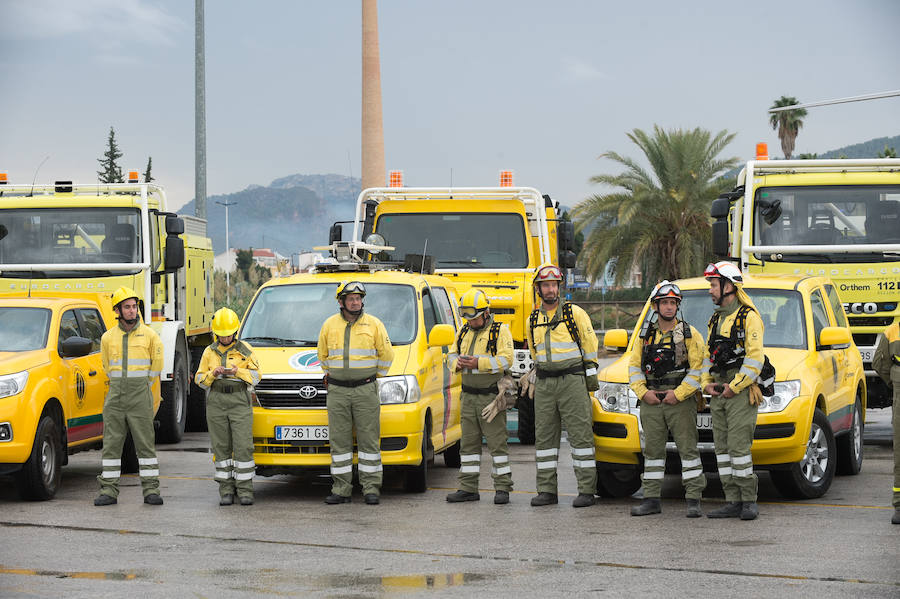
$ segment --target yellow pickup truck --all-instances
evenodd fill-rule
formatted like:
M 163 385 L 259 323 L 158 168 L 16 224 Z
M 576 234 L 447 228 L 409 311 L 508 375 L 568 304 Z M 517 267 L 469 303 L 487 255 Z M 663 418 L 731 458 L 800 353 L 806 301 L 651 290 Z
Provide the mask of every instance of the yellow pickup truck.
M 836 473 L 857 474 L 863 464 L 862 440 L 866 403 L 866 382 L 862 359 L 852 339 L 847 319 L 833 282 L 827 278 L 790 275 L 745 275 L 744 288 L 758 309 L 765 325 L 764 349 L 776 370 L 775 395 L 760 406 L 752 449 L 754 468 L 769 470 L 776 487 L 787 497 L 814 498 L 826 494 Z M 598 470 L 598 492 L 603 495 L 626 496 L 636 491 L 641 483 L 643 437 L 639 421 L 640 404 L 628 385 L 628 353 L 599 372 L 600 388 L 595 394 L 593 422 Z M 705 278 L 676 281 L 683 293 L 681 311 L 684 319 L 706 336 L 713 307 Z M 716 472 L 710 413 L 708 408 L 697 416 L 701 454 L 706 472 Z M 644 320 L 652 314 L 648 303 L 644 308 L 630 342 L 626 330 L 607 331 L 603 346 L 619 351 L 632 349 Z M 678 458 L 673 441 L 666 445 L 671 463 Z
M 68 455 L 102 446 L 102 411 L 109 380 L 101 366 L 100 339 L 108 327 L 102 314 L 113 315 L 110 306 L 101 309 L 92 293 L 81 300 L 69 293 L 67 297 L 0 298 L 0 475 L 14 475 L 20 493 L 25 499 L 44 500 L 52 498 L 61 483 L 61 467 L 68 462 Z M 125 447 L 123 467 L 124 471 L 137 471 L 133 443 Z M 158 381 L 153 386 L 154 412 L 159 408 L 160 389 Z

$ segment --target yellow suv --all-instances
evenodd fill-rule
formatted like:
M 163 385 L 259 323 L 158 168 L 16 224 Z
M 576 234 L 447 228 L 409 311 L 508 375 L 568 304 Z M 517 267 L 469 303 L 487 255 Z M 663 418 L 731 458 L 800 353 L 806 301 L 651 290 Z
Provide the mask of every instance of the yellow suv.
M 420 493 L 426 490 L 428 465 L 436 453 L 443 453 L 446 466 L 460 466 L 460 375 L 448 370 L 447 354 L 461 323 L 457 314 L 455 290 L 447 278 L 385 269 L 371 263 L 321 266 L 318 272 L 271 280 L 258 290 L 242 322 L 239 338 L 252 344 L 259 361 L 261 379 L 256 388 L 253 412 L 254 457 L 258 474 L 266 476 L 312 469 L 327 470 L 330 463 L 325 385 L 315 346 L 323 321 L 338 310 L 335 294 L 339 282 L 360 281 L 366 286 L 365 310 L 383 321 L 394 347 L 394 359 L 388 375 L 377 380 L 381 404 L 381 440 L 382 462 L 386 468 L 402 467 L 406 490 Z
M 830 487 L 835 473 L 858 474 L 862 464 L 862 438 L 866 401 L 866 385 L 861 355 L 853 343 L 846 316 L 833 283 L 828 278 L 781 275 L 745 276 L 744 289 L 755 303 L 765 325 L 764 348 L 776 370 L 775 395 L 760 406 L 752 449 L 754 467 L 771 471 L 772 480 L 784 496 L 800 498 L 821 497 Z M 599 373 L 600 388 L 595 394 L 593 422 L 598 468 L 598 493 L 624 497 L 636 491 L 641 483 L 643 437 L 639 420 L 640 405 L 628 385 L 627 353 Z M 714 306 L 708 294 L 708 283 L 702 277 L 676 281 L 684 294 L 680 316 L 705 336 Z M 701 454 L 706 471 L 716 472 L 710 412 L 708 408 L 696 416 Z M 625 329 L 606 332 L 603 345 L 610 349 L 631 351 L 638 337 L 637 332 L 651 312 L 648 303 L 643 310 L 630 342 Z M 667 445 L 667 453 L 674 458 L 678 454 L 671 440 Z

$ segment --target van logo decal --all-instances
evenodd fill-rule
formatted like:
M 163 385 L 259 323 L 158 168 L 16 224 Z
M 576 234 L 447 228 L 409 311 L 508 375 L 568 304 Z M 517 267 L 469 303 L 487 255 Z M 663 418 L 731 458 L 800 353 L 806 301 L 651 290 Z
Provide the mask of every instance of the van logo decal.
M 289 365 L 295 370 L 301 372 L 321 372 L 322 370 L 318 355 L 316 350 L 308 350 L 293 355 L 289 360 Z

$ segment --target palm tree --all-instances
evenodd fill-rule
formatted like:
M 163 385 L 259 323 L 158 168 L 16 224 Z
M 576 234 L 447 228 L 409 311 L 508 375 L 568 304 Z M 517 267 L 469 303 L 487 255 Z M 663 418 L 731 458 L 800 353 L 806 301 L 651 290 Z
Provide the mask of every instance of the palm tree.
M 711 202 L 727 184 L 716 176 L 737 165 L 737 158 L 721 159 L 717 156 L 735 136 L 724 130 L 715 135 L 703 129 L 665 131 L 655 125 L 652 137 L 638 128 L 627 135 L 641 149 L 652 168 L 649 172 L 632 159 L 610 151 L 601 155 L 626 167 L 623 173 L 616 175 L 598 175 L 591 178 L 591 182 L 609 185 L 617 189 L 609 193 L 596 194 L 578 204 L 573 210 L 577 231 L 589 230 L 581 257 L 589 280 L 595 280 L 602 275 L 607 262 L 616 258 L 621 267 L 616 270 L 616 284 L 624 282 L 631 270 L 626 264 L 641 267 L 645 286 L 664 278 L 675 279 L 700 273 L 711 255 L 709 210 Z
M 790 159 L 792 155 L 795 145 L 795 140 L 799 131 L 803 124 L 803 118 L 808 115 L 806 109 L 795 109 L 771 113 L 769 119 L 773 129 L 778 131 L 778 136 L 780 140 L 785 159 Z M 793 97 L 782 96 L 780 99 L 776 100 L 770 108 L 776 108 L 795 105 L 799 103 L 797 99 Z

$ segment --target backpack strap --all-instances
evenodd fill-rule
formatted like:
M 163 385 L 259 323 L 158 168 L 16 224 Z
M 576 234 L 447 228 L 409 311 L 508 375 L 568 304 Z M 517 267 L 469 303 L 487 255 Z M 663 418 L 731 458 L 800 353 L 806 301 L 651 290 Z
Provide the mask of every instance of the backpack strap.
M 465 334 L 469 331 L 469 327 L 467 323 L 464 323 L 459 332 L 457 339 L 457 354 L 463 354 L 462 343 Z
M 499 322 L 493 322 L 490 327 L 487 348 L 488 353 L 493 356 L 497 356 L 497 350 L 499 334 L 501 326 Z
M 570 336 L 578 347 L 579 351 L 583 354 L 582 346 L 579 333 L 575 321 L 571 303 L 565 302 L 562 307 L 562 317 Z

